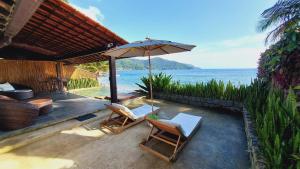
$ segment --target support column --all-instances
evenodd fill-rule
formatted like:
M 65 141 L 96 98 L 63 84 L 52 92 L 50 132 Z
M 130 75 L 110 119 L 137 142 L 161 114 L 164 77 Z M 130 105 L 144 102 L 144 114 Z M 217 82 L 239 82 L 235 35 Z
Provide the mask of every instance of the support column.
M 110 57 L 109 60 L 109 74 L 110 86 L 111 102 L 114 103 L 118 102 L 117 95 L 117 90 L 116 73 L 116 68 L 115 57 Z
M 61 62 L 57 62 L 56 65 L 57 81 L 58 88 L 59 92 L 64 92 L 63 76 L 63 66 Z

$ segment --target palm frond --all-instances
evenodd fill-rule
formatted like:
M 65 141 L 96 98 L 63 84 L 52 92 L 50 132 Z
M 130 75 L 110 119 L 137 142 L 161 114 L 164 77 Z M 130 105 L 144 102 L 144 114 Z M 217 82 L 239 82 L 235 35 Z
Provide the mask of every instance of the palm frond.
M 276 26 L 276 28 L 270 32 L 267 38 L 266 37 L 266 42 L 271 41 L 269 40 L 274 41 L 284 33 L 284 32 L 292 27 L 299 25 L 300 19 L 300 1 L 298 0 L 279 0 L 275 5 L 270 8 L 267 9 L 261 14 L 262 18 L 257 27 L 258 31 L 264 31 L 273 26 Z

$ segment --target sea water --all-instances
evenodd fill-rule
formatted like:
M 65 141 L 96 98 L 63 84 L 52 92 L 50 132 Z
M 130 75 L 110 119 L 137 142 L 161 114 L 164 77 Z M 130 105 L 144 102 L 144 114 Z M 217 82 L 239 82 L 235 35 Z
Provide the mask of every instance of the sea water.
M 169 75 L 172 75 L 173 80 L 178 81 L 181 83 L 188 83 L 207 82 L 212 79 L 218 80 L 222 80 L 226 85 L 229 81 L 236 85 L 244 84 L 248 85 L 255 78 L 257 73 L 257 69 L 190 69 L 188 70 L 154 70 L 151 72 L 156 73 L 163 72 Z M 139 89 L 136 83 L 141 83 L 140 78 L 144 76 L 148 76 L 148 70 L 130 70 L 126 71 L 117 71 L 117 85 L 118 93 L 128 93 Z M 89 96 L 106 96 L 110 94 L 109 89 L 109 79 L 107 74 L 99 78 L 99 82 L 101 86 L 100 89 L 96 88 L 92 89 L 82 90 L 75 92 L 78 94 Z

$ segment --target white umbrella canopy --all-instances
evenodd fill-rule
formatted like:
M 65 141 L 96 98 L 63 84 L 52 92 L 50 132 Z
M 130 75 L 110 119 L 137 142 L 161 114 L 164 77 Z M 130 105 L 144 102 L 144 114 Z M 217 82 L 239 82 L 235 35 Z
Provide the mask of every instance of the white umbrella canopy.
M 105 52 L 103 55 L 110 56 L 117 58 L 124 58 L 142 56 L 148 56 L 149 62 L 149 73 L 150 93 L 150 97 L 152 105 L 152 111 L 153 109 L 153 103 L 152 84 L 152 80 L 151 65 L 150 56 L 154 56 L 161 55 L 190 51 L 195 47 L 197 47 L 195 45 L 191 45 L 174 42 L 170 41 L 162 40 L 156 40 L 148 38 L 145 39 L 147 40 L 142 41 L 138 41 L 124 45 L 113 48 Z
M 168 54 L 190 51 L 196 46 L 194 45 L 190 45 L 163 40 L 157 40 L 146 38 L 146 40 L 142 41 L 138 41 L 124 45 L 113 48 L 105 52 L 104 55 L 112 56 L 118 58 L 123 58 L 141 56 L 149 56 L 149 54 L 152 56 Z

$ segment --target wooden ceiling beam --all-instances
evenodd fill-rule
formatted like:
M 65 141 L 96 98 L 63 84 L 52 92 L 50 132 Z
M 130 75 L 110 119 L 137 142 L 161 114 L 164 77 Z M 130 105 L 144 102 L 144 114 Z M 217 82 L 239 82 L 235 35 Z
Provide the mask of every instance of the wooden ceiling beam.
M 16 4 L 14 10 L 12 14 L 11 19 L 8 24 L 4 33 L 4 38 L 2 39 L 8 39 L 4 41 L 2 40 L 0 44 L 0 48 L 10 44 L 13 37 L 17 35 L 25 25 L 30 19 L 35 12 L 39 7 L 43 1 L 44 0 L 16 0 Z
M 3 47 L 5 48 L 0 49 L 0 54 L 1 58 L 12 60 L 32 60 L 49 61 L 55 61 L 55 58 L 51 56 L 49 56 L 34 52 L 24 49 L 14 47 L 10 46 Z

